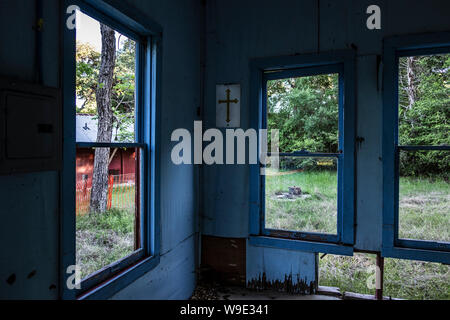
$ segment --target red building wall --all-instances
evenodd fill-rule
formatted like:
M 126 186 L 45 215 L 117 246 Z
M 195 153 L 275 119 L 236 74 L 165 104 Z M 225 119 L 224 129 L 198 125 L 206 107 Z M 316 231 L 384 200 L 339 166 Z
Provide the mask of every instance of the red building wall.
M 136 154 L 134 149 L 118 149 L 115 154 L 109 166 L 109 170 L 110 174 L 115 175 L 119 175 L 126 174 L 135 173 L 136 169 Z M 94 159 L 95 153 L 93 149 L 83 148 L 78 148 L 76 154 L 76 180 L 78 181 L 83 179 L 83 176 L 87 175 L 89 180 L 92 177 L 94 165 Z M 111 149 L 111 154 L 113 153 L 114 149 Z

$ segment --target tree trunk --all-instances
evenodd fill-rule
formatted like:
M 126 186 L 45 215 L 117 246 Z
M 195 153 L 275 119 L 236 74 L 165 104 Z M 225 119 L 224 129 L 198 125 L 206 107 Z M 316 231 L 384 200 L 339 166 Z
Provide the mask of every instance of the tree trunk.
M 407 77 L 407 85 L 406 92 L 407 90 L 409 104 L 408 105 L 408 109 L 412 109 L 415 103 L 417 95 L 416 76 L 415 68 L 416 58 L 414 57 L 407 57 L 406 75 Z
M 99 80 L 96 92 L 96 98 L 98 122 L 97 142 L 111 142 L 113 126 L 113 117 L 111 105 L 111 100 L 116 54 L 115 31 L 105 25 L 100 24 L 102 41 L 101 63 L 99 73 Z M 108 184 L 108 170 L 109 164 L 110 148 L 95 148 L 95 154 L 90 206 L 90 213 L 100 213 L 106 211 L 107 204 Z

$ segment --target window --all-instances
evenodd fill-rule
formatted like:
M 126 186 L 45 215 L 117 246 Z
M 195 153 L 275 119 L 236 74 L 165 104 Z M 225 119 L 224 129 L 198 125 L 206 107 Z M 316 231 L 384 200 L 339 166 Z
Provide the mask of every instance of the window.
M 76 263 L 80 267 L 82 282 L 86 282 L 99 272 L 107 277 L 111 268 L 120 260 L 135 261 L 141 257 L 141 194 L 143 145 L 139 144 L 141 134 L 136 115 L 136 90 L 135 85 L 136 63 L 136 42 L 83 13 L 79 12 L 78 18 L 84 27 L 78 29 L 76 37 L 76 140 L 77 144 L 76 161 Z M 98 83 L 108 83 L 106 77 L 110 77 L 110 86 L 99 87 Z M 106 75 L 103 80 L 98 80 L 102 73 Z M 109 73 L 105 67 L 111 65 Z
M 252 166 L 251 173 L 252 184 L 250 221 L 251 227 L 251 244 L 291 248 L 316 252 L 325 252 L 352 255 L 354 220 L 354 139 L 355 125 L 353 80 L 353 52 L 338 52 L 333 54 L 322 54 L 255 60 L 252 65 L 252 80 L 255 114 L 259 114 L 259 120 L 255 117 L 254 128 L 268 130 L 268 137 L 275 128 L 279 133 L 277 150 L 269 150 L 269 156 L 277 156 L 266 164 Z
M 70 129 L 66 129 L 64 151 L 62 239 L 63 245 L 62 266 L 66 269 L 75 264 L 81 274 L 81 284 L 74 283 L 75 289 L 69 286 L 67 271 L 62 278 L 62 298 L 100 298 L 109 296 L 155 266 L 159 261 L 159 245 L 157 188 L 156 133 L 157 103 L 158 99 L 160 28 L 138 13 L 129 8 L 111 8 L 100 1 L 78 1 L 76 9 L 77 31 L 65 27 L 64 68 L 64 127 L 73 129 L 75 136 L 70 134 Z M 73 8 L 73 3 L 67 4 L 66 9 Z
M 385 40 L 384 109 L 383 163 L 384 179 L 383 252 L 384 256 L 450 263 L 450 214 L 449 197 L 450 187 L 449 183 L 450 163 L 450 125 L 448 121 L 450 114 L 450 35 L 446 33 L 423 36 L 413 36 L 392 38 Z

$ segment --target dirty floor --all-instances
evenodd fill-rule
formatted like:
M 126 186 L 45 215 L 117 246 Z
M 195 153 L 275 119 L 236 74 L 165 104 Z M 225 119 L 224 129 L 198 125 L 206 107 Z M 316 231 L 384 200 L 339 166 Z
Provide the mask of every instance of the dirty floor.
M 207 286 L 199 285 L 191 298 L 193 300 L 340 300 L 339 298 L 323 295 L 307 295 L 289 294 L 281 292 L 265 290 L 266 291 L 256 291 L 238 287 Z

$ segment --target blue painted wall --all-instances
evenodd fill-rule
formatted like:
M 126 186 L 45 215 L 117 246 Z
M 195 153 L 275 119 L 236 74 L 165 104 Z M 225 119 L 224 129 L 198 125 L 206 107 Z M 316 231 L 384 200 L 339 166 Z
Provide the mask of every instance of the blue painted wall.
M 0 228 L 0 299 L 34 298 L 49 299 L 56 299 L 58 292 L 56 288 L 50 286 L 58 284 L 58 246 L 59 180 L 59 172 L 42 172 L 41 173 L 25 174 L 10 176 L 0 176 L 0 215 L 1 219 Z M 32 29 L 34 21 L 34 1 L 23 0 L 13 1 L 0 1 L 0 30 L 2 43 L 0 47 L 0 75 L 12 77 L 26 81 L 33 81 L 34 47 L 34 33 Z M 45 0 L 44 5 L 44 18 L 46 22 L 46 31 L 43 35 L 44 46 L 43 57 L 45 68 L 43 75 L 44 83 L 49 86 L 58 86 L 58 29 L 57 25 L 58 17 L 58 8 L 57 1 Z M 7 284 L 6 279 L 14 274 L 17 280 L 11 285 Z M 35 276 L 29 279 L 26 277 L 35 270 Z
M 247 245 L 246 260 L 247 258 L 246 274 L 247 286 L 254 289 L 260 289 L 265 288 L 289 291 L 291 293 L 308 293 L 315 289 L 315 284 L 317 280 L 316 268 L 317 258 L 316 254 L 271 248 L 258 247 Z M 297 286 L 297 288 L 289 288 L 289 286 Z
M 249 128 L 250 119 L 258 115 L 249 113 L 249 60 L 253 58 L 320 52 L 357 47 L 357 135 L 366 139 L 357 152 L 357 186 L 356 249 L 371 251 L 381 251 L 382 205 L 381 115 L 382 109 L 381 92 L 377 87 L 377 56 L 382 54 L 382 41 L 385 36 L 450 30 L 448 15 L 450 2 L 441 0 L 420 1 L 396 0 L 344 0 L 340 1 L 324 0 L 306 0 L 302 1 L 282 0 L 275 1 L 267 0 L 227 0 L 209 0 L 206 6 L 206 70 L 204 130 L 215 126 L 215 85 L 222 83 L 241 83 L 241 128 Z M 227 237 L 248 237 L 249 167 L 241 165 L 231 166 L 203 166 L 203 187 L 202 230 L 203 234 Z M 280 256 L 279 252 L 266 251 L 266 262 L 261 262 L 259 255 L 254 254 L 254 248 L 248 247 L 247 276 L 255 277 L 255 270 L 264 270 L 262 265 L 274 260 L 267 257 L 283 257 L 287 264 L 295 265 L 296 258 L 287 252 Z M 373 4 L 379 5 L 382 13 L 382 30 L 370 30 L 366 29 L 367 7 Z M 310 258 L 310 262 L 297 267 L 307 275 L 315 266 L 315 260 Z M 272 263 L 266 267 L 276 273 Z
M 152 1 L 127 1 L 163 27 L 162 105 L 161 134 L 162 139 L 161 156 L 161 261 L 158 267 L 119 293 L 113 298 L 148 299 L 152 298 L 167 299 L 179 299 L 188 298 L 194 289 L 198 224 L 196 190 L 198 183 L 198 169 L 193 166 L 174 166 L 170 160 L 170 134 L 176 127 L 192 128 L 201 99 L 200 63 L 201 45 L 202 11 L 200 1 L 192 0 Z M 43 172 L 39 173 L 8 176 L 0 176 L 0 217 L 0 298 L 24 298 L 57 299 L 58 289 L 50 289 L 50 285 L 58 285 L 59 198 L 60 194 L 59 172 Z M 26 81 L 33 81 L 34 47 L 34 0 L 2 0 L 0 4 L 0 30 L 2 43 L 0 47 L 0 74 Z M 58 58 L 59 43 L 58 0 L 44 0 L 44 28 L 43 36 L 44 60 L 43 67 L 45 85 L 58 86 L 59 63 Z M 6 279 L 13 274 L 17 275 L 14 285 L 7 284 Z M 35 276 L 27 280 L 27 276 L 36 269 Z
M 197 261 L 197 246 L 198 218 L 197 203 L 198 167 L 187 165 L 176 166 L 171 161 L 171 150 L 173 145 L 170 141 L 172 131 L 178 128 L 186 128 L 192 132 L 197 110 L 201 102 L 201 47 L 202 9 L 200 1 L 191 0 L 161 1 L 136 0 L 128 2 L 144 12 L 163 27 L 162 88 L 161 159 L 161 261 L 159 266 L 114 296 L 114 299 L 182 299 L 189 298 L 195 286 L 195 268 Z
M 159 266 L 112 297 L 116 299 L 188 298 L 194 287 L 198 252 L 197 237 L 199 218 L 202 232 L 207 235 L 244 238 L 248 236 L 248 167 L 243 165 L 229 166 L 204 166 L 199 188 L 199 168 L 192 166 L 174 166 L 170 160 L 170 134 L 175 127 L 192 129 L 197 107 L 205 100 L 204 129 L 215 127 L 215 84 L 220 83 L 240 83 L 242 87 L 241 106 L 241 121 L 243 129 L 248 128 L 251 115 L 248 110 L 249 93 L 249 59 L 254 58 L 350 48 L 353 43 L 358 49 L 357 135 L 366 138 L 358 152 L 356 249 L 379 251 L 381 246 L 382 173 L 381 168 L 381 94 L 376 85 L 376 55 L 382 54 L 382 37 L 390 35 L 450 30 L 449 3 L 445 0 L 411 1 L 405 0 L 321 0 L 318 7 L 318 0 L 207 0 L 205 12 L 198 0 L 126 0 L 163 26 L 162 122 L 161 175 L 161 262 Z M 57 290 L 51 286 L 58 283 L 59 196 L 59 171 L 0 177 L 0 217 L 0 298 L 26 298 L 57 299 Z M 28 0 L 1 0 L 0 5 L 0 30 L 2 42 L 0 49 L 0 74 L 28 81 L 32 81 L 34 56 L 33 3 Z M 247 247 L 247 278 L 254 278 L 266 271 L 271 279 L 281 279 L 287 274 L 299 275 L 303 279 L 315 279 L 315 254 L 273 249 Z M 46 85 L 57 86 L 59 70 L 58 51 L 58 0 L 44 0 L 44 81 Z M 378 4 L 382 11 L 382 31 L 370 31 L 365 28 L 366 9 L 369 4 Z M 201 65 L 202 45 L 206 45 L 205 86 L 202 86 Z M 9 286 L 4 279 L 16 274 L 16 282 Z M 27 275 L 35 269 L 37 275 L 27 280 Z M 283 269 L 278 263 L 284 259 Z

